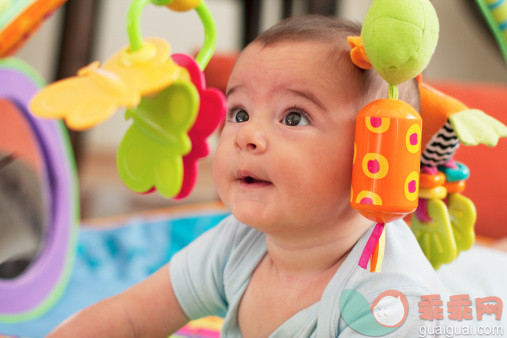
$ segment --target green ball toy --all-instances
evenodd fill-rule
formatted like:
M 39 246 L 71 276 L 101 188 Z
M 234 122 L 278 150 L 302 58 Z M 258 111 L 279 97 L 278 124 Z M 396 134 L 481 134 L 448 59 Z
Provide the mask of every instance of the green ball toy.
M 434 8 L 429 0 L 374 0 L 371 5 L 366 15 L 361 34 L 365 50 L 370 62 L 375 70 L 390 84 L 397 85 L 413 78 L 422 72 L 429 62 L 437 44 L 439 28 L 438 19 Z

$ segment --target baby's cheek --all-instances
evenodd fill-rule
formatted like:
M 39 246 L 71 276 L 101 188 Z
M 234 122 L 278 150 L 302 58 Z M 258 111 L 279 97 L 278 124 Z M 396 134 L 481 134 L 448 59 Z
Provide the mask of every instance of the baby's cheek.
M 226 182 L 226 169 L 225 167 L 227 163 L 223 148 L 218 147 L 213 158 L 212 165 L 212 176 L 214 184 L 218 194 L 222 199 L 222 193 L 224 189 L 224 186 Z

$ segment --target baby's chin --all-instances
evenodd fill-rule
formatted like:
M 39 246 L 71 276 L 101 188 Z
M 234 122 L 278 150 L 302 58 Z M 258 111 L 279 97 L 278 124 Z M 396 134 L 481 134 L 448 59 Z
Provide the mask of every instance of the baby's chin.
M 279 228 L 282 223 L 280 219 L 266 213 L 265 210 L 261 210 L 254 208 L 249 208 L 242 206 L 238 207 L 234 207 L 230 208 L 233 215 L 239 222 L 255 229 L 262 232 L 267 233 L 275 231 Z
M 300 231 L 304 226 L 300 224 L 295 224 L 294 220 L 287 219 L 282 215 L 273 215 L 253 212 L 251 211 L 242 211 L 236 212 L 232 211 L 233 215 L 239 222 L 259 231 L 269 235 L 286 236 L 284 235 L 294 234 Z

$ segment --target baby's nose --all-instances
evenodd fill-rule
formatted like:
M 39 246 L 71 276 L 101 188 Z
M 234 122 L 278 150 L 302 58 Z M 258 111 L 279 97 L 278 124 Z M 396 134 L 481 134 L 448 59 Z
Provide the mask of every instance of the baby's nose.
M 236 148 L 240 150 L 245 151 L 256 153 L 261 153 L 265 151 L 267 146 L 267 141 L 265 133 L 257 128 L 251 125 L 245 125 L 237 132 L 236 137 Z

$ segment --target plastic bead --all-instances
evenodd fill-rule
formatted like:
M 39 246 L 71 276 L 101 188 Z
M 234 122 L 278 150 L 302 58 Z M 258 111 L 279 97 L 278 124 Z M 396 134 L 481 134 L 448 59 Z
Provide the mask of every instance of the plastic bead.
M 420 187 L 425 189 L 429 189 L 441 186 L 445 183 L 445 176 L 443 173 L 439 172 L 435 175 L 434 175 L 423 173 L 420 174 Z
M 458 162 L 453 163 L 457 166 L 452 167 L 448 166 L 439 166 L 438 169 L 445 174 L 447 183 L 448 182 L 455 182 L 468 179 L 470 172 L 468 167 L 462 163 Z
M 447 191 L 445 187 L 441 186 L 430 189 L 425 189 L 421 188 L 419 191 L 419 196 L 420 198 L 429 199 L 444 199 L 447 195 Z
M 175 0 L 170 3 L 166 6 L 168 7 L 172 10 L 180 12 L 191 10 L 197 7 L 201 4 L 201 0 Z
M 466 186 L 466 185 L 465 181 L 458 181 L 456 182 L 446 182 L 444 185 L 444 186 L 449 194 L 454 193 L 460 193 L 464 191 Z

